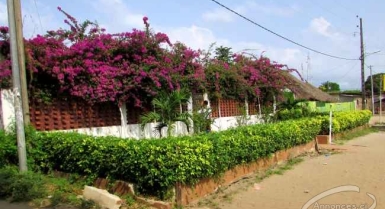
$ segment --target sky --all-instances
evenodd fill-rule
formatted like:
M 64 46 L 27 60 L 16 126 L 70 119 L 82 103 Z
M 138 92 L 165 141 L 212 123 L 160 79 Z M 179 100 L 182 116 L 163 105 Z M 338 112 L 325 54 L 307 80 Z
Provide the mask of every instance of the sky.
M 68 27 L 64 22 L 65 17 L 56 9 L 59 6 L 80 21 L 88 20 L 95 21 L 110 33 L 130 31 L 134 28 L 143 29 L 144 25 L 142 20 L 144 16 L 148 17 L 153 31 L 169 34 L 171 42 L 179 41 L 194 49 L 207 50 L 211 44 L 215 42 L 217 46 L 224 46 L 231 47 L 233 52 L 239 52 L 246 50 L 250 53 L 266 56 L 273 60 L 298 70 L 306 80 L 316 86 L 326 81 L 337 82 L 343 90 L 354 89 L 360 89 L 361 77 L 360 60 L 344 60 L 332 58 L 310 51 L 280 38 L 252 24 L 224 9 L 210 0 L 197 0 L 193 1 L 171 0 L 158 1 L 154 0 L 78 0 L 74 1 L 62 0 L 22 0 L 22 9 L 24 37 L 28 39 L 49 30 Z M 310 48 L 335 56 L 347 58 L 358 59 L 360 54 L 359 19 L 357 15 L 363 19 L 364 40 L 365 52 L 365 78 L 370 74 L 368 66 L 372 65 L 373 73 L 385 72 L 385 14 L 383 10 L 385 6 L 385 1 L 379 0 L 268 0 L 263 1 L 251 0 L 218 0 L 223 4 L 263 26 L 281 35 Z M 0 25 L 8 25 L 6 0 L 0 0 Z

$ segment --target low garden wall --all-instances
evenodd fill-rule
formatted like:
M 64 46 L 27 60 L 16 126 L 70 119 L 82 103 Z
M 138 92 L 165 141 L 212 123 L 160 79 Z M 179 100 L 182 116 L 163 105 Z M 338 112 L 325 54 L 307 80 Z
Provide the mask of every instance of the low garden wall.
M 178 205 L 186 205 L 190 204 L 211 193 L 215 192 L 218 188 L 229 185 L 237 181 L 258 171 L 263 171 L 268 169 L 276 165 L 305 153 L 314 151 L 315 147 L 315 142 L 311 141 L 306 144 L 293 147 L 286 150 L 277 151 L 277 152 L 268 157 L 262 158 L 255 161 L 247 164 L 239 165 L 225 172 L 222 177 L 218 179 L 214 178 L 205 178 L 201 180 L 196 184 L 192 186 L 181 184 L 176 184 L 176 201 Z

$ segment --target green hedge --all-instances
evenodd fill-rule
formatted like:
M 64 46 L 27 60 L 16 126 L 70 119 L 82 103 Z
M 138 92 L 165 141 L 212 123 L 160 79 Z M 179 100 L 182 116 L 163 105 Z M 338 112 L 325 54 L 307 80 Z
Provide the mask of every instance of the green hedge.
M 274 124 L 256 125 L 219 132 L 184 137 L 147 140 L 126 140 L 113 137 L 96 137 L 72 133 L 41 133 L 35 140 L 39 141 L 40 150 L 44 150 L 44 153 L 40 153 L 35 157 L 35 161 L 41 168 L 59 170 L 66 172 L 84 174 L 123 180 L 137 184 L 140 190 L 145 193 L 152 193 L 164 198 L 165 192 L 174 186 L 175 182 L 194 183 L 203 178 L 217 175 L 239 164 L 249 162 L 267 156 L 279 150 L 305 143 L 313 139 L 320 130 L 321 122 L 317 119 L 301 119 L 303 120 L 287 121 Z
M 32 163 L 42 170 L 58 170 L 66 172 L 124 180 L 136 184 L 141 193 L 154 194 L 162 198 L 167 198 L 167 191 L 174 186 L 176 182 L 183 182 L 189 184 L 194 183 L 205 177 L 214 177 L 239 164 L 250 162 L 260 158 L 268 156 L 277 151 L 288 148 L 311 141 L 321 132 L 322 125 L 329 119 L 325 116 L 316 116 L 318 117 L 293 120 L 270 124 L 261 124 L 241 127 L 220 132 L 181 137 L 173 137 L 161 139 L 141 140 L 132 140 L 113 137 L 96 137 L 72 133 L 42 133 L 34 132 L 28 133 L 27 141 L 29 149 L 28 153 Z M 368 113 L 364 111 L 335 115 L 344 130 L 350 128 L 364 124 L 368 121 Z M 354 121 L 349 118 L 356 118 Z
M 358 127 L 364 125 L 368 123 L 372 115 L 372 112 L 368 110 L 364 110 L 362 111 L 358 111 L 338 112 L 334 112 L 333 115 L 332 133 L 338 133 Z M 325 118 L 322 123 L 322 127 L 321 134 L 328 134 L 329 132 L 329 116 L 322 116 Z

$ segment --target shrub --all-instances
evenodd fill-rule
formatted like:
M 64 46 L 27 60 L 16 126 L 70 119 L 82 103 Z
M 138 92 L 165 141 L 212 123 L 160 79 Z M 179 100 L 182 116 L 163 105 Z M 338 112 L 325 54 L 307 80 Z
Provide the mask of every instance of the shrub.
M 175 137 L 169 137 L 164 139 L 144 140 L 127 140 L 114 137 L 96 137 L 72 133 L 39 133 L 36 139 L 44 155 L 35 161 L 43 170 L 50 169 L 85 175 L 96 175 L 100 177 L 106 177 L 128 181 L 136 184 L 141 192 L 149 194 L 155 194 L 162 198 L 167 198 L 167 191 L 174 186 L 176 182 L 182 182 L 188 184 L 192 184 L 205 177 L 210 177 L 220 174 L 236 165 L 252 161 L 262 157 L 268 156 L 278 150 L 287 148 L 311 141 L 320 130 L 320 120 L 314 119 L 302 119 L 289 121 L 273 124 L 246 126 L 221 132 L 214 132 L 207 134 L 201 134 L 193 136 Z
M 24 173 L 20 173 L 15 176 L 11 185 L 12 191 L 11 197 L 11 201 L 17 202 L 22 201 L 29 201 L 34 199 L 43 197 L 45 196 L 45 192 L 44 183 L 42 175 L 30 172 L 26 172 Z
M 0 168 L 10 164 L 16 164 L 17 162 L 17 149 L 16 138 L 14 135 L 7 133 L 2 130 L 0 130 Z
M 141 193 L 156 195 L 162 199 L 167 199 L 170 195 L 171 188 L 178 182 L 193 184 L 203 178 L 216 176 L 237 165 L 250 162 L 263 157 L 267 157 L 279 150 L 285 149 L 308 142 L 314 139 L 316 135 L 328 129 L 329 116 L 318 116 L 311 118 L 305 118 L 274 123 L 245 126 L 224 131 L 191 136 L 169 137 L 162 139 L 138 140 L 123 139 L 115 137 L 96 137 L 73 133 L 46 133 L 32 132 L 28 133 L 27 142 L 30 161 L 43 171 L 54 170 L 92 176 L 105 177 L 127 181 L 136 184 Z M 343 131 L 367 123 L 371 115 L 370 111 L 354 111 L 356 112 L 335 113 L 333 125 L 337 131 Z M 19 188 L 25 188 L 28 183 L 19 182 Z
M 19 173 L 15 167 L 10 167 L 8 166 L 0 169 L 0 198 L 10 198 L 13 202 L 24 201 L 29 201 L 33 199 L 43 197 L 45 193 L 45 190 L 42 177 L 40 174 L 36 174 L 31 172 Z
M 368 123 L 372 115 L 371 111 L 367 110 L 364 110 L 360 111 L 338 112 L 333 113 L 333 117 L 332 132 L 334 133 L 338 133 L 355 128 L 356 127 L 364 125 Z M 323 116 L 321 117 L 322 119 L 323 117 L 321 134 L 328 134 L 329 132 L 329 116 Z
M 11 186 L 14 179 L 17 174 L 17 169 L 14 167 L 5 167 L 0 169 L 0 199 L 2 199 L 11 196 L 12 192 L 12 188 Z

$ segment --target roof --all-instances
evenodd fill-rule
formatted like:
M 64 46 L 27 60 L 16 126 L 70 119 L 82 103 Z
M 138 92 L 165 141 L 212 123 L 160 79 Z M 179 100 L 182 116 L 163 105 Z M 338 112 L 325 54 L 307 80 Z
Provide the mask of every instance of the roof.
M 294 94 L 297 100 L 298 99 L 304 99 L 312 101 L 336 102 L 338 102 L 338 99 L 326 93 L 314 86 L 306 82 L 300 80 L 291 74 L 287 72 L 284 73 L 287 75 L 285 75 L 288 80 L 290 84 L 287 88 L 291 90 Z

